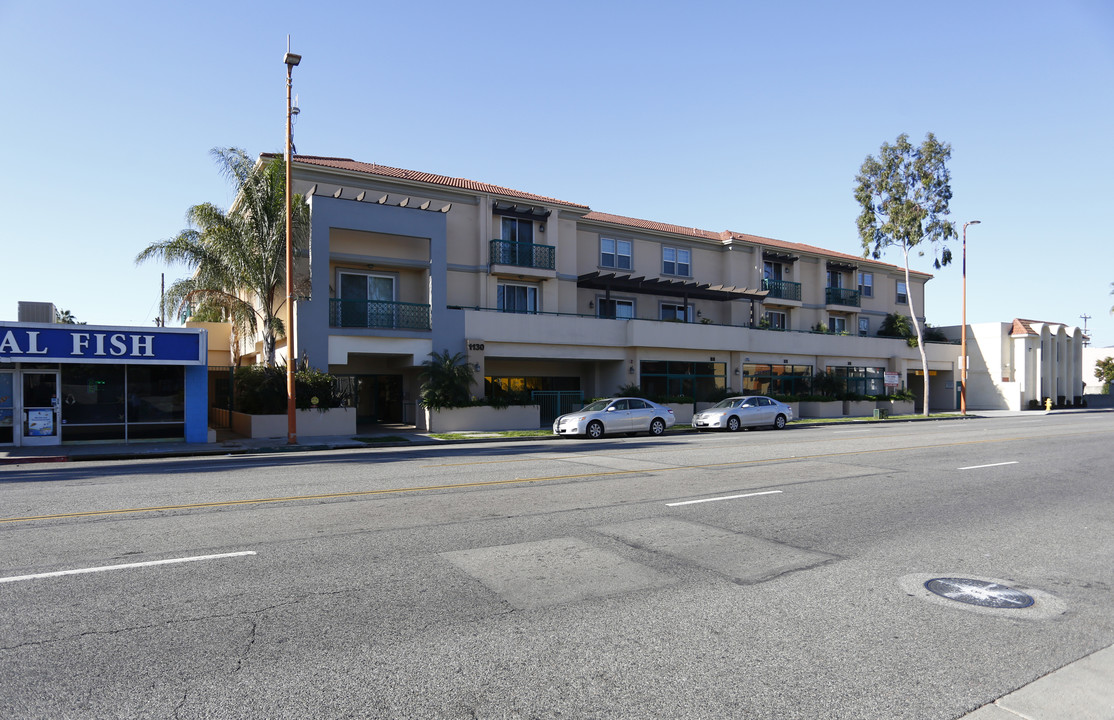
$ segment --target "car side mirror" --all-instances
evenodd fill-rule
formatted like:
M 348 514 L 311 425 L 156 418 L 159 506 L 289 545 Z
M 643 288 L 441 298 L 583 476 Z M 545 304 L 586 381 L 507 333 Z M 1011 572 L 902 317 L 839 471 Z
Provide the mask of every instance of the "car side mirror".
M 616 410 L 617 409 L 613 406 L 608 406 L 610 407 L 606 408 L 606 412 L 612 412 Z

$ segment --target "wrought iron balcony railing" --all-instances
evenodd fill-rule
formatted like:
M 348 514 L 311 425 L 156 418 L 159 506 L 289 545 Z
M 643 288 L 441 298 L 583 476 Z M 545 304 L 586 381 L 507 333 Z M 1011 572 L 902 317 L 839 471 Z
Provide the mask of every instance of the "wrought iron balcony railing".
M 832 304 L 857 307 L 860 307 L 860 292 L 856 290 L 842 288 L 828 287 L 826 290 L 826 304 Z
M 801 284 L 794 282 L 769 279 L 764 279 L 762 289 L 768 292 L 767 298 L 777 298 L 796 301 L 801 301 Z
M 496 239 L 490 241 L 490 263 L 495 264 L 503 264 L 521 267 L 550 270 L 555 270 L 555 247 L 525 242 L 509 241 Z
M 377 328 L 423 330 L 431 330 L 430 305 L 424 304 L 373 300 L 369 301 L 359 300 L 330 299 L 330 327 L 353 328 Z

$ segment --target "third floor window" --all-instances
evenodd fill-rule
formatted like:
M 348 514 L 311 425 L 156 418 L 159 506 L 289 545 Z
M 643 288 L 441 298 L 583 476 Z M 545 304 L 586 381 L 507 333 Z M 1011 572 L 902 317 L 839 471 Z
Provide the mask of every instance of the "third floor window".
M 858 272 L 858 290 L 863 297 L 873 297 L 873 274 L 865 272 Z
M 510 217 L 503 217 L 501 220 L 501 239 L 507 241 L 533 243 L 533 222 L 529 220 L 521 219 Z
M 627 240 L 619 240 L 608 238 L 600 238 L 600 266 L 619 269 L 630 270 L 632 266 L 631 261 L 631 242 Z
M 667 275 L 675 275 L 689 277 L 691 276 L 691 250 L 673 248 L 667 247 L 663 247 L 662 252 L 662 274 Z

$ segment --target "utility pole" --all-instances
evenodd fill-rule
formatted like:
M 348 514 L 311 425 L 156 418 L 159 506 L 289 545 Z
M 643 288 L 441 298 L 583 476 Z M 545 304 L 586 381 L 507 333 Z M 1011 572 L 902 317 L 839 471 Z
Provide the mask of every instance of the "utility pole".
M 1088 347 L 1090 340 L 1087 328 L 1087 321 L 1093 317 L 1086 314 L 1079 316 L 1079 317 L 1084 320 L 1083 337 L 1083 347 Z

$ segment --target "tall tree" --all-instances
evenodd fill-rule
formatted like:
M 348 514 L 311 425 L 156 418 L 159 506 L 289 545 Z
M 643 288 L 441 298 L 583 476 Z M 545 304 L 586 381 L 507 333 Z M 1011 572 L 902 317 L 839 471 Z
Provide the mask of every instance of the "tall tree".
M 83 325 L 87 323 L 78 321 L 69 310 L 60 310 L 55 309 L 55 322 L 61 324 L 72 324 Z
M 183 264 L 192 270 L 192 276 L 176 281 L 167 291 L 167 302 L 181 311 L 191 304 L 221 308 L 232 323 L 233 342 L 238 346 L 240 337 L 254 337 L 258 331 L 262 334 L 265 364 L 274 366 L 276 337 L 286 335 L 281 317 L 285 300 L 285 170 L 282 157 L 256 162 L 241 148 L 214 148 L 211 153 L 223 173 L 235 186 L 237 193 L 232 209 L 226 211 L 208 202 L 192 206 L 185 215 L 190 226 L 169 239 L 153 243 L 137 255 L 136 264 L 157 258 L 168 264 Z M 294 247 L 296 252 L 305 246 L 309 227 L 308 206 L 296 195 L 293 212 Z
M 932 246 L 935 269 L 951 263 L 952 255 L 945 242 L 958 237 L 953 223 L 947 219 L 951 197 L 950 174 L 946 164 L 952 154 L 950 145 L 939 141 L 929 132 L 920 147 L 914 147 L 903 132 L 893 145 L 884 142 L 877 157 L 870 155 L 864 161 L 856 178 L 855 197 L 862 209 L 857 223 L 865 257 L 880 259 L 885 250 L 895 247 L 902 251 L 909 308 L 917 339 L 924 374 L 923 413 L 929 415 L 930 387 L 922 327 L 915 307 L 909 268 L 909 255 L 912 250 L 924 256 L 924 243 Z

